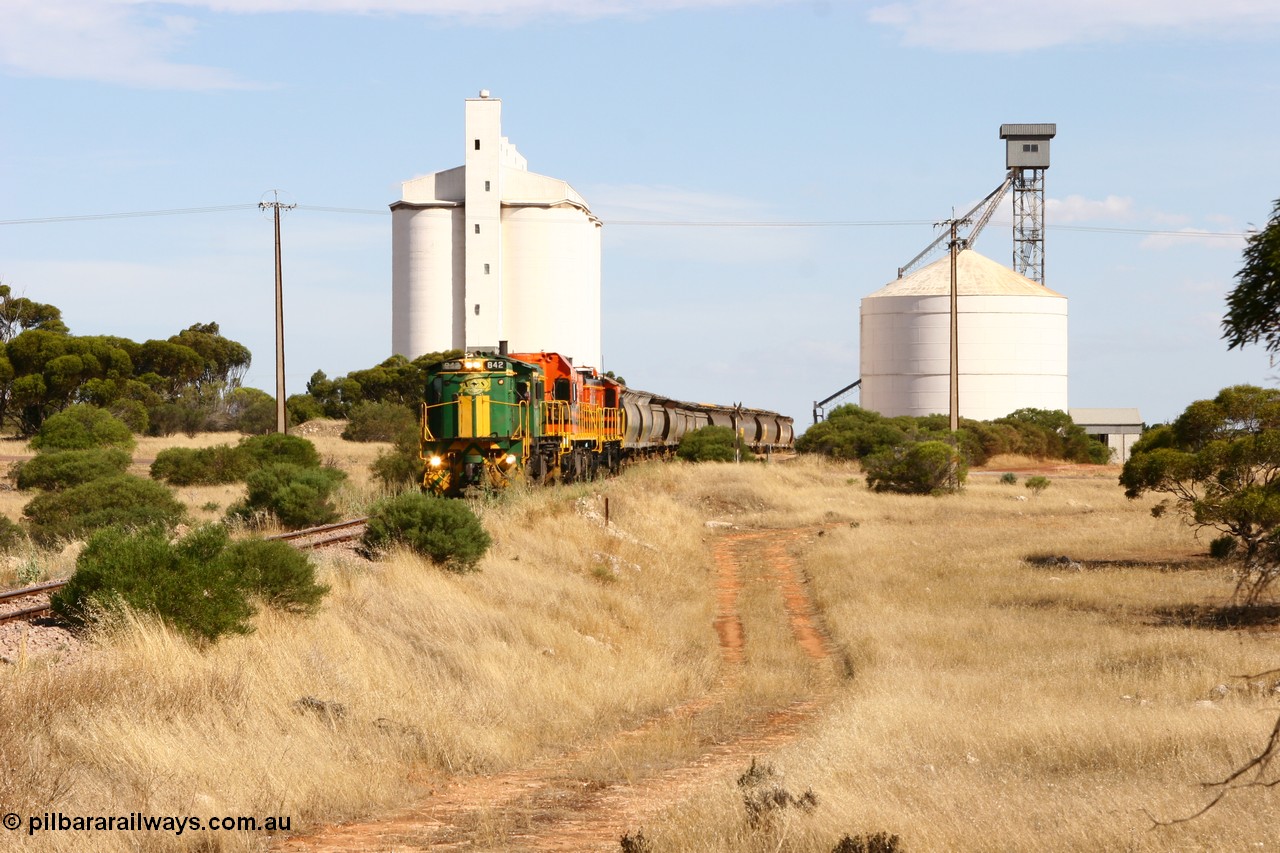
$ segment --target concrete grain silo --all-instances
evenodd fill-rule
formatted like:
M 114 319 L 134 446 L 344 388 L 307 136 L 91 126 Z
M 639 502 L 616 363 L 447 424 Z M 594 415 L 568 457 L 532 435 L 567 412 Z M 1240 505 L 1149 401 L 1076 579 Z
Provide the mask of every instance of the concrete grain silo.
M 601 367 L 601 223 L 582 196 L 564 181 L 529 172 L 526 160 L 500 132 L 501 101 L 484 92 L 465 103 L 465 165 L 404 182 L 401 200 L 392 204 L 393 280 L 392 344 L 394 352 L 412 358 L 427 352 L 455 349 L 496 351 L 503 340 L 511 351 L 555 351 L 572 358 L 577 365 Z
M 957 256 L 959 411 L 963 418 L 991 420 L 1021 408 L 1068 410 L 1068 375 L 1067 298 L 969 249 Z M 950 333 L 950 257 L 946 257 L 869 295 L 861 300 L 861 406 L 888 416 L 946 414 L 949 409 Z

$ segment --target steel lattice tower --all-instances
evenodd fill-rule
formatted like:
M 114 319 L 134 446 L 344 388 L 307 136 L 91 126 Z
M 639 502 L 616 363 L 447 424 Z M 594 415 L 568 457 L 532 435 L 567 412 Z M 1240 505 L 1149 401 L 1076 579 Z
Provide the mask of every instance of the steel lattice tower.
M 1037 283 L 1044 285 L 1044 169 L 1015 169 L 1012 175 L 1013 201 L 1013 268 L 1016 272 Z
M 1043 285 L 1045 281 L 1044 268 L 1044 174 L 1049 165 L 1049 142 L 1056 134 L 1056 124 L 1006 124 L 1000 126 L 1000 138 L 1007 140 L 1006 159 L 1013 191 L 1013 269 L 1027 278 Z

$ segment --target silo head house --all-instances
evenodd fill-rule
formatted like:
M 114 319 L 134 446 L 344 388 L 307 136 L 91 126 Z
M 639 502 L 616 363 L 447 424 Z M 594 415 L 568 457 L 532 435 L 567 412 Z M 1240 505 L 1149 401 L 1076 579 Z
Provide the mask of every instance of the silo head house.
M 993 420 L 1021 408 L 1068 410 L 1067 298 L 967 248 L 957 258 L 959 416 L 976 420 Z M 861 300 L 861 406 L 887 416 L 944 414 L 949 411 L 951 258 L 946 257 L 912 274 L 896 280 Z
M 567 182 L 530 172 L 526 160 L 501 132 L 501 101 L 485 90 L 465 102 L 464 165 L 404 181 L 400 199 L 392 204 L 392 342 L 394 352 L 412 359 L 424 353 L 455 349 L 496 352 L 504 342 L 512 352 L 555 351 L 572 358 L 577 365 L 602 367 L 600 330 L 601 224 L 584 199 Z

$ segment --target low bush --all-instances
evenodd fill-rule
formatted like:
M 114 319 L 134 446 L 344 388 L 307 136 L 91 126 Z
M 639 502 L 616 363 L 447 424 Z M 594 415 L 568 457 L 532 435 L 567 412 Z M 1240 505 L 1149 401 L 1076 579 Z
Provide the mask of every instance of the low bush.
M 416 435 L 418 427 L 418 417 L 415 411 L 402 404 L 389 402 L 360 403 L 351 410 L 348 424 L 340 436 L 344 439 L 361 442 L 379 441 L 394 442 L 407 431 Z
M 1024 484 L 1036 497 L 1046 490 L 1052 482 L 1046 477 L 1038 475 L 1029 477 L 1025 480 Z
M 134 533 L 113 527 L 95 533 L 77 559 L 76 570 L 66 587 L 53 597 L 52 607 L 59 616 L 75 624 L 84 624 L 100 612 L 118 611 L 124 607 L 155 614 L 172 627 L 205 642 L 213 641 L 226 634 L 250 632 L 254 597 L 271 607 L 296 612 L 312 612 L 329 588 L 315 583 L 313 564 L 307 556 L 281 542 L 250 540 L 232 543 L 221 525 L 204 525 L 172 543 L 163 527 L 151 527 Z
M 153 614 L 180 631 L 208 642 L 228 633 L 247 633 L 253 611 L 247 597 L 225 563 L 217 559 L 226 544 L 226 532 L 215 526 L 201 527 L 178 542 L 172 545 L 164 528 L 152 527 L 136 533 L 113 527 L 95 533 L 77 559 L 76 570 L 66 586 L 51 598 L 53 613 L 75 625 L 84 625 L 102 612 L 117 612 L 125 608 Z
M 307 394 L 293 394 L 286 399 L 286 411 L 291 425 L 301 424 L 311 420 L 324 417 L 324 410 L 319 401 Z
M 370 466 L 373 476 L 389 491 L 422 484 L 424 466 L 416 448 L 408 451 L 398 446 L 392 449 L 380 452 Z
M 969 464 L 980 465 L 998 454 L 1018 454 L 1044 458 L 1059 458 L 1076 462 L 1107 462 L 1110 452 L 1107 447 L 1088 435 L 1062 410 L 1020 409 L 994 421 L 978 421 L 962 418 L 955 439 Z M 912 442 L 951 441 L 948 418 L 944 415 L 886 417 L 876 412 L 853 405 L 842 405 L 831 410 L 827 419 L 808 428 L 796 441 L 796 449 L 803 453 L 821 453 L 839 459 L 861 459 L 894 447 L 904 447 Z
M 463 502 L 433 497 L 416 492 L 407 492 L 394 498 L 380 502 L 372 509 L 362 543 L 368 552 L 379 552 L 396 545 L 407 547 L 449 570 L 461 572 L 472 571 L 491 545 L 491 538 L 472 511 Z
M 949 445 L 940 441 L 927 441 L 888 449 L 868 456 L 861 462 L 871 490 L 916 494 L 942 494 L 957 491 L 963 483 L 967 474 L 967 468 L 958 453 Z
M 54 491 L 73 487 L 97 479 L 124 474 L 132 459 L 127 451 L 117 448 L 95 448 L 82 450 L 65 450 L 41 453 L 19 465 L 15 472 L 16 484 L 19 490 L 40 489 Z
M 305 553 L 281 541 L 254 538 L 234 542 L 227 547 L 223 557 L 233 573 L 249 593 L 274 609 L 298 613 L 313 613 L 329 590 L 329 586 L 316 583 L 314 563 Z
M 130 475 L 118 475 L 94 480 L 56 492 L 49 492 L 36 496 L 24 508 L 23 513 L 30 536 L 40 546 L 51 547 L 62 541 L 77 539 L 103 527 L 116 526 L 140 528 L 155 525 L 170 529 L 183 518 L 186 509 L 163 484 Z
M 683 436 L 677 449 L 677 457 L 691 462 L 711 461 L 731 462 L 735 460 L 735 448 L 739 444 L 732 428 L 723 426 L 708 426 L 691 431 Z M 750 450 L 742 446 L 742 459 L 753 458 Z
M 0 553 L 12 552 L 24 544 L 27 540 L 26 535 L 21 526 L 4 515 L 0 513 Z
M 253 466 L 262 466 L 274 463 L 289 463 L 303 467 L 314 468 L 319 467 L 321 463 L 319 453 L 310 441 L 302 437 L 279 433 L 250 436 L 241 440 L 238 446 L 246 453 Z
M 1209 554 L 1211 558 L 1221 560 L 1227 560 L 1233 557 L 1238 547 L 1238 542 L 1233 536 L 1227 535 L 1216 537 L 1210 542 L 1209 549 Z
M 344 472 L 330 468 L 308 467 L 286 462 L 276 462 L 254 471 L 246 478 L 247 494 L 245 500 L 232 507 L 228 512 L 229 517 L 250 521 L 264 514 L 272 516 L 285 528 L 295 529 L 324 524 L 337 520 L 337 511 L 330 498 L 336 486 L 346 478 Z
M 420 454 L 420 436 L 418 423 L 415 421 L 395 437 L 393 447 L 389 450 L 382 450 L 371 465 L 371 470 L 375 478 L 388 490 L 398 490 L 410 486 L 420 486 L 423 480 L 424 464 Z
M 89 404 L 78 404 L 50 417 L 43 422 L 38 433 L 31 440 L 31 446 L 41 451 L 68 450 L 78 450 L 105 447 L 116 447 L 130 451 L 135 445 L 133 434 L 125 423 L 107 411 Z
M 1004 485 L 1016 485 L 1018 481 L 1017 475 L 1011 472 L 1006 472 L 1000 476 L 999 482 Z
M 227 445 L 218 445 L 205 448 L 169 448 L 159 452 L 150 469 L 151 477 L 176 486 L 199 485 L 215 485 L 243 481 L 253 465 L 250 455 L 240 448 Z

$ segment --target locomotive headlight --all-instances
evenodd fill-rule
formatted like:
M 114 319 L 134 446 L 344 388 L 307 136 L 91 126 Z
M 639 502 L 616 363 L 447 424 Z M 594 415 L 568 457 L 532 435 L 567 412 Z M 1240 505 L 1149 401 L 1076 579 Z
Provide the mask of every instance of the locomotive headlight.
M 507 465 L 514 465 L 517 459 L 517 457 L 513 454 L 508 454 L 504 460 Z
M 441 457 L 436 455 L 432 455 L 429 460 L 430 467 L 436 468 L 440 467 L 442 463 Z

